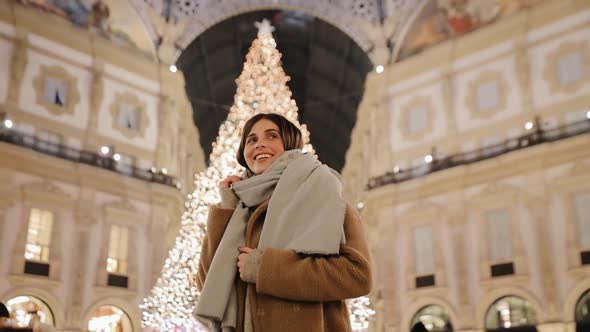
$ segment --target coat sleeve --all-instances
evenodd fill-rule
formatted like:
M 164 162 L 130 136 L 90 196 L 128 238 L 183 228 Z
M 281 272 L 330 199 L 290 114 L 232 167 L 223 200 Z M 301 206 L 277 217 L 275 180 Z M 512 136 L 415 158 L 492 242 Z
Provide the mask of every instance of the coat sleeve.
M 362 296 L 370 293 L 372 280 L 369 253 L 361 223 L 356 211 L 348 204 L 345 215 L 344 230 L 346 238 L 346 244 L 340 246 L 340 253 L 336 255 L 325 256 L 321 255 L 309 255 L 299 254 L 289 249 L 265 248 L 261 260 L 256 286 L 257 292 L 293 301 L 335 301 Z
M 226 209 L 215 206 L 211 206 L 209 209 L 209 213 L 207 223 L 207 231 L 202 244 L 196 284 L 198 289 L 201 290 L 205 281 L 210 265 L 232 215 L 234 210 L 232 209 Z

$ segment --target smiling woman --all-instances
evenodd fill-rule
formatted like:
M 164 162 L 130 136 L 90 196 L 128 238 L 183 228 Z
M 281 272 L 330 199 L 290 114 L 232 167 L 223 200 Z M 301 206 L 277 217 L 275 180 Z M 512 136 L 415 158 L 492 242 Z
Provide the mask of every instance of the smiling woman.
M 300 130 L 283 116 L 276 114 L 257 114 L 246 122 L 237 154 L 238 162 L 247 169 L 242 177 L 233 175 L 220 182 L 221 204 L 210 207 L 206 233 L 201 252 L 197 284 L 202 294 L 195 311 L 197 318 L 216 330 L 221 327 L 239 331 L 351 331 L 351 324 L 345 300 L 367 294 L 371 288 L 371 273 L 367 247 L 359 217 L 354 209 L 343 200 L 341 178 L 336 172 L 320 162 L 312 155 L 301 152 L 303 142 Z
M 187 45 L 176 63 L 186 82 L 185 89 L 194 114 L 193 120 L 199 131 L 199 140 L 205 156 L 210 156 L 213 150 L 211 143 L 215 141 L 221 124 L 225 121 L 234 102 L 237 86 L 235 80 L 241 74 L 245 57 L 258 33 L 254 23 L 267 18 L 274 27 L 273 36 L 276 41 L 283 69 L 290 78 L 287 84 L 297 105 L 298 120 L 307 125 L 307 129 L 313 134 L 310 143 L 314 148 L 320 160 L 339 172 L 344 166 L 345 155 L 351 139 L 351 132 L 357 120 L 357 109 L 364 91 L 364 84 L 367 74 L 373 67 L 368 56 L 346 33 L 320 18 L 304 12 L 285 10 L 243 11 L 238 15 L 230 17 L 228 11 L 235 10 L 228 3 L 246 6 L 260 1 L 222 1 L 224 16 L 228 18 L 212 26 Z M 331 13 L 347 5 L 320 1 L 322 6 L 331 6 Z M 186 29 L 200 27 L 203 20 L 191 20 Z M 293 7 L 302 6 L 308 1 L 295 1 Z M 212 6 L 217 6 L 218 2 L 210 2 Z
M 268 167 L 275 160 L 285 151 L 296 149 L 301 149 L 303 146 L 303 140 L 300 131 L 291 123 L 280 115 L 274 114 L 258 114 L 253 117 L 245 124 L 242 137 L 237 155 L 237 159 L 240 164 L 255 174 L 259 174 L 265 171 Z
M 244 150 L 244 155 L 248 168 L 255 174 L 260 174 L 266 170 L 274 160 L 280 156 L 285 150 L 283 146 L 283 142 L 279 134 L 279 127 L 273 122 L 266 119 L 262 119 L 255 124 L 246 138 L 246 144 Z

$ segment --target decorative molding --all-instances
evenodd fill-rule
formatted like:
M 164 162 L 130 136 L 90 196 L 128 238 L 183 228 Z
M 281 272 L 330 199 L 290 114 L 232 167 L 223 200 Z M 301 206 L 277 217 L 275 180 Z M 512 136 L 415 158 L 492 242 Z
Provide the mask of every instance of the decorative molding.
M 60 188 L 47 179 L 43 181 L 30 183 L 22 185 L 22 189 L 25 193 L 29 192 L 34 193 L 45 193 L 49 194 L 53 196 L 60 196 L 66 199 L 70 199 L 69 195 Z
M 546 57 L 544 73 L 544 78 L 551 91 L 555 93 L 559 92 L 569 94 L 575 93 L 578 90 L 585 85 L 590 82 L 590 42 L 574 41 L 564 41 L 556 49 L 548 53 Z M 580 54 L 582 59 L 582 70 L 583 70 L 581 79 L 562 86 L 559 80 L 559 71 L 558 66 L 560 58 L 576 53 Z
M 133 143 L 120 140 L 116 140 L 115 138 L 99 133 L 95 131 L 87 131 L 86 143 L 88 144 L 84 149 L 90 150 L 99 151 L 100 147 L 104 145 L 112 145 L 116 147 L 116 152 L 122 153 L 126 155 L 131 156 L 137 160 L 141 159 L 149 161 L 154 160 L 155 150 L 149 150 L 142 146 L 133 144 Z
M 103 102 L 104 90 L 104 74 L 102 70 L 102 66 L 98 65 L 94 68 L 93 73 L 90 91 L 90 108 L 88 124 L 88 129 L 93 129 L 97 128 L 98 117 L 100 110 L 101 103 Z
M 508 83 L 507 83 L 503 73 L 499 71 L 484 71 L 469 83 L 467 88 L 468 92 L 465 103 L 473 119 L 488 119 L 496 115 L 500 112 L 506 109 L 507 103 L 508 87 Z M 478 95 L 479 88 L 484 85 L 491 83 L 496 83 L 496 89 L 497 98 L 495 106 L 485 109 L 481 109 Z
M 400 108 L 400 112 L 398 126 L 404 140 L 416 141 L 422 139 L 430 133 L 431 133 L 434 127 L 434 115 L 435 115 L 432 98 L 423 95 L 414 97 L 401 107 Z M 427 120 L 426 127 L 421 130 L 413 132 L 409 132 L 409 121 L 411 112 L 419 108 L 424 108 L 427 114 Z
M 437 204 L 425 200 L 421 200 L 414 204 L 413 204 L 401 214 L 400 219 L 407 220 L 430 219 L 444 215 L 443 207 Z
M 0 214 L 4 213 L 7 210 L 14 206 L 15 202 L 15 198 L 11 198 L 12 194 L 12 193 L 3 190 L 1 191 L 0 192 Z
M 51 66 L 41 64 L 38 75 L 33 80 L 33 87 L 35 91 L 37 104 L 44 106 L 46 110 L 55 115 L 73 114 L 75 106 L 80 102 L 80 93 L 77 84 L 77 77 L 68 73 L 67 70 L 60 66 L 55 65 Z M 44 97 L 44 89 L 46 80 L 52 78 L 64 82 L 67 88 L 67 96 L 65 104 L 61 106 L 46 101 Z
M 45 179 L 46 180 L 21 185 L 22 200 L 26 201 L 35 202 L 40 202 L 45 205 L 49 206 L 53 210 L 65 212 L 74 206 L 74 198 L 49 180 Z
M 494 206 L 494 207 L 498 205 L 497 202 L 500 201 L 502 202 L 518 200 L 522 192 L 520 188 L 507 184 L 501 183 L 496 181 L 485 184 L 479 192 L 470 198 L 471 205 L 485 207 Z
M 137 208 L 133 205 L 126 199 L 122 199 L 122 200 L 105 204 L 104 207 L 107 211 L 111 209 L 118 210 L 122 212 L 131 213 L 137 213 Z
M 571 167 L 565 175 L 566 178 L 585 176 L 590 176 L 590 164 L 587 163 L 582 161 L 577 161 L 573 167 Z
M 147 223 L 147 218 L 126 198 L 121 199 L 123 200 L 108 203 L 103 206 L 104 215 L 107 222 L 111 222 L 117 224 L 125 225 L 126 227 L 130 227 L 137 228 L 142 225 Z
M 519 36 L 515 43 L 514 47 L 516 50 L 515 55 L 516 71 L 516 75 L 519 86 L 519 90 L 521 98 L 521 103 L 523 112 L 533 112 L 532 105 L 533 100 L 531 84 L 531 61 L 528 50 L 528 45 L 525 36 Z
M 17 287 L 23 285 L 33 286 L 39 288 L 41 288 L 47 291 L 51 291 L 60 285 L 61 280 L 50 279 L 46 277 L 33 275 L 29 274 L 8 274 L 7 279 L 13 287 Z
M 110 111 L 112 118 L 112 127 L 121 133 L 127 138 L 131 139 L 137 137 L 145 137 L 145 132 L 149 122 L 148 116 L 146 110 L 146 104 L 140 100 L 137 96 L 128 92 L 123 93 L 116 93 L 114 101 L 110 104 Z M 121 108 L 124 103 L 134 108 L 137 113 L 138 120 L 137 124 L 138 128 L 134 129 L 120 126 L 119 119 Z
M 15 112 L 10 112 L 10 117 L 15 121 L 27 123 L 31 125 L 36 128 L 41 128 L 46 129 L 52 132 L 61 134 L 65 137 L 81 139 L 84 136 L 85 130 L 74 126 L 67 123 L 52 119 L 44 117 L 38 114 L 24 111 L 15 108 Z
M 178 151 L 186 151 L 179 147 L 177 142 L 181 140 L 182 129 L 179 130 L 179 109 L 176 100 L 171 97 L 163 95 L 160 99 L 159 126 L 158 130 L 159 132 L 159 139 L 157 144 L 155 164 L 156 168 L 166 168 L 171 175 L 178 175 L 179 163 L 184 162 L 178 158 L 180 158 Z M 186 158 L 185 156 L 181 158 Z

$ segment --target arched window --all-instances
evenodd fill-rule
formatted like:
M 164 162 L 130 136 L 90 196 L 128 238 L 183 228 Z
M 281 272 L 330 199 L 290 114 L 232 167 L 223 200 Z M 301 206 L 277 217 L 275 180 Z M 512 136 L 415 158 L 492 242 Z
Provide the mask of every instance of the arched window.
M 55 326 L 54 316 L 49 306 L 44 302 L 38 298 L 31 296 L 17 296 L 7 301 L 6 304 L 9 312 L 15 316 L 16 323 L 18 327 L 25 327 L 32 326 L 37 319 L 44 324 Z
M 486 331 L 512 330 L 515 331 L 536 331 L 536 312 L 532 305 L 524 299 L 514 296 L 507 296 L 499 299 L 492 304 L 488 310 L 485 319 L 485 327 Z
M 411 322 L 410 330 L 413 331 L 418 329 L 417 325 L 422 324 L 427 331 L 432 332 L 450 332 L 453 330 L 452 326 L 450 322 L 449 316 L 445 309 L 441 306 L 437 305 L 429 305 L 420 309 L 414 316 Z
M 590 289 L 584 293 L 576 303 L 575 311 L 576 331 L 586 331 L 590 330 Z
M 132 332 L 133 330 L 130 319 L 124 311 L 117 307 L 110 305 L 104 305 L 96 309 L 92 314 L 88 322 L 88 331 L 105 332 Z

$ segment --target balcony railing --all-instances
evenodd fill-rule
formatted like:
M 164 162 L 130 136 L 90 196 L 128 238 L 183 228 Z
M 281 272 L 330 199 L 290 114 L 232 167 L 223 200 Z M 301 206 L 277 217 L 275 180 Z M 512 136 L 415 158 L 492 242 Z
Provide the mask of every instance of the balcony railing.
M 115 161 L 112 156 L 104 156 L 94 152 L 81 150 L 40 139 L 36 136 L 30 135 L 4 127 L 0 123 L 0 141 L 20 146 L 26 148 L 48 155 L 73 162 L 80 163 L 100 168 L 114 172 L 133 178 L 144 181 L 166 185 L 180 189 L 180 185 L 174 177 L 158 172 L 154 172 L 150 169 L 142 169 Z
M 386 185 L 399 183 L 422 177 L 432 173 L 459 166 L 471 164 L 496 157 L 505 154 L 537 145 L 549 142 L 554 142 L 590 132 L 590 119 L 551 129 L 544 130 L 538 125 L 539 121 L 532 132 L 518 137 L 505 140 L 500 143 L 475 150 L 452 155 L 438 159 L 434 155 L 432 161 L 426 164 L 406 169 L 398 169 L 376 177 L 370 178 L 367 185 L 367 190 L 372 190 Z

